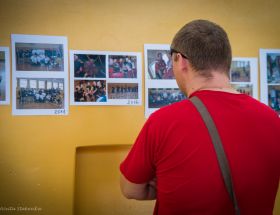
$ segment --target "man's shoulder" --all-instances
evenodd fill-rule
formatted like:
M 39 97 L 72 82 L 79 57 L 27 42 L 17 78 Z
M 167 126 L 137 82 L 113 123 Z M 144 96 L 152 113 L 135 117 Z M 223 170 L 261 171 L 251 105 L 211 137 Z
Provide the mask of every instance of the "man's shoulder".
M 158 121 L 162 122 L 165 121 L 169 121 L 173 119 L 179 118 L 184 115 L 189 114 L 192 108 L 192 106 L 191 102 L 187 99 L 180 101 L 163 107 L 156 111 L 150 116 L 150 120 L 154 121 Z
M 254 109 L 256 114 L 260 116 L 264 116 L 262 117 L 267 118 L 273 117 L 271 118 L 279 119 L 278 115 L 277 117 L 277 112 L 267 105 L 256 99 L 248 96 L 248 105 L 251 105 L 251 108 Z

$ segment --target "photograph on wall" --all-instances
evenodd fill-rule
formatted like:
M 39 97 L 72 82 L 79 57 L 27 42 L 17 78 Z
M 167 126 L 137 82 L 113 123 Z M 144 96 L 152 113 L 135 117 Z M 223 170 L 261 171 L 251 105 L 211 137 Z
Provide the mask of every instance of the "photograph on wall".
M 64 79 L 40 78 L 17 78 L 16 97 L 16 108 L 19 109 L 64 109 L 65 98 L 64 95 Z
M 10 104 L 10 61 L 9 48 L 7 47 L 0 47 L 0 105 L 6 105 Z
M 280 110 L 279 106 L 280 102 L 279 96 L 280 96 L 279 92 L 280 86 L 280 49 L 260 49 L 260 66 L 261 88 L 261 101 L 266 104 L 270 106 L 273 109 L 280 115 Z
M 75 80 L 74 83 L 74 96 L 75 102 L 105 102 L 107 101 L 106 94 L 106 81 L 104 80 Z
M 233 60 L 231 66 L 231 81 L 234 82 L 250 82 L 250 61 L 246 60 Z
M 106 59 L 106 55 L 96 54 L 97 55 L 91 54 L 75 54 L 74 57 L 74 77 L 87 78 L 106 78 L 106 65 L 105 61 Z
M 108 83 L 108 98 L 111 99 L 138 99 L 138 87 L 139 89 L 138 83 Z
M 63 44 L 57 44 L 35 43 L 15 43 L 16 65 L 16 70 L 19 71 L 57 71 L 62 72 L 64 69 Z
M 186 97 L 179 89 L 180 88 L 152 88 L 148 89 L 148 107 L 151 108 L 160 108 L 183 100 L 187 98 Z
M 269 85 L 268 88 L 268 102 L 269 106 L 275 110 L 278 114 L 279 116 L 280 114 L 280 85 Z
M 252 58 L 234 57 L 232 60 L 230 72 L 230 78 L 232 87 L 236 89 L 238 92 L 249 95 L 255 98 L 255 99 L 259 99 L 258 96 L 258 63 L 257 58 Z
M 171 59 L 169 47 L 168 48 L 162 47 L 163 48 L 157 47 L 156 48 L 145 46 L 147 47 L 146 52 L 147 70 L 147 74 L 149 79 L 159 79 L 157 80 L 166 79 L 175 79 L 172 68 L 172 59 Z
M 124 78 L 133 79 L 137 78 L 137 72 L 141 72 L 139 71 L 137 71 L 137 56 L 121 55 L 109 55 L 109 60 L 108 58 L 109 64 L 109 78 Z
M 160 108 L 175 102 L 181 101 L 181 100 L 186 98 L 178 88 L 173 72 L 172 65 L 172 60 L 170 54 L 170 45 L 166 44 L 144 44 L 145 66 L 145 117 L 148 117 L 154 112 Z
M 12 110 L 13 108 L 13 115 L 67 115 L 69 107 L 68 102 L 68 59 L 67 38 L 60 36 L 27 35 L 26 35 L 13 34 L 11 37 L 12 41 L 12 51 L 13 79 L 12 83 L 13 97 Z
M 252 97 L 253 97 L 253 85 L 251 84 L 231 84 L 232 87 L 240 93 L 248 95 Z
M 267 53 L 266 58 L 266 62 L 267 78 L 267 82 L 273 84 L 273 83 L 278 84 L 280 84 L 280 53 Z
M 73 105 L 141 105 L 142 100 L 141 91 L 142 80 L 141 67 L 141 54 L 137 52 L 121 52 L 99 51 L 94 51 L 70 50 L 70 104 Z

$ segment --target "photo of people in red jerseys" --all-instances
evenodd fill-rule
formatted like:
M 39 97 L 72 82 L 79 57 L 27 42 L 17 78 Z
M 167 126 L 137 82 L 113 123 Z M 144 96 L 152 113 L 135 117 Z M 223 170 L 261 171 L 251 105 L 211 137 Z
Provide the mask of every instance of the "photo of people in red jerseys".
M 105 68 L 106 70 L 105 60 L 106 56 L 105 55 L 81 54 L 75 54 L 74 57 L 74 77 L 93 78 L 104 78 L 106 77 L 106 73 Z
M 136 56 L 116 55 L 109 55 L 109 78 L 137 78 L 137 58 Z
M 150 79 L 173 79 L 175 78 L 173 73 L 172 66 L 172 62 L 170 57 L 169 50 L 149 50 L 147 51 L 148 67 L 148 75 Z
M 160 108 L 167 105 L 184 100 L 187 97 L 178 89 L 180 88 L 150 88 L 148 92 L 148 108 Z
M 231 82 L 249 82 L 251 81 L 250 74 L 250 62 L 248 61 L 234 61 L 233 59 L 231 66 L 230 75 L 231 73 Z

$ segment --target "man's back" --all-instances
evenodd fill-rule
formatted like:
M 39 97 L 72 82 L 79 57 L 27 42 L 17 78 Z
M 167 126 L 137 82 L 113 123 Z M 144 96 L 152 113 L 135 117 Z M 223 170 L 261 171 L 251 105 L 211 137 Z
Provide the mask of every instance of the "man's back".
M 200 215 L 204 214 L 227 215 L 233 214 L 233 207 L 226 190 L 218 164 L 212 143 L 206 127 L 199 114 L 189 101 L 184 101 L 164 108 L 152 115 L 141 132 L 134 146 L 135 156 L 127 159 L 136 159 L 139 164 L 142 159 L 147 168 L 154 169 L 154 175 L 157 179 L 157 202 L 156 209 L 158 214 L 191 214 Z M 280 168 L 280 142 L 278 137 L 280 130 L 280 120 L 274 112 L 264 105 L 245 95 L 206 90 L 193 93 L 203 101 L 212 116 L 221 137 L 231 170 L 233 179 L 234 187 L 242 214 L 246 215 L 257 214 L 272 214 L 273 207 L 279 181 Z M 124 175 L 133 182 L 140 183 L 133 180 L 139 177 L 145 178 L 145 173 L 141 172 L 137 173 L 137 169 L 127 172 L 124 161 L 121 168 Z M 139 154 L 142 146 L 146 151 L 145 156 Z M 149 137 L 149 139 L 144 142 L 145 137 Z M 147 178 L 152 176 L 147 174 Z

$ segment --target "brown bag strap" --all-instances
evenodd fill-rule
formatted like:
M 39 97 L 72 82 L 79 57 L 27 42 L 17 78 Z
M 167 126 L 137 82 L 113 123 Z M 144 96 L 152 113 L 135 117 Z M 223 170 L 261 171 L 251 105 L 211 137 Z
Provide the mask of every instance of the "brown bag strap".
M 234 191 L 232 181 L 230 170 L 227 158 L 225 154 L 221 140 L 218 132 L 214 122 L 210 114 L 205 106 L 202 102 L 198 97 L 195 96 L 190 98 L 190 100 L 194 105 L 200 114 L 209 132 L 217 157 L 220 169 L 222 173 L 223 179 L 227 190 L 233 203 L 236 215 L 240 215 L 240 212 L 237 201 Z

